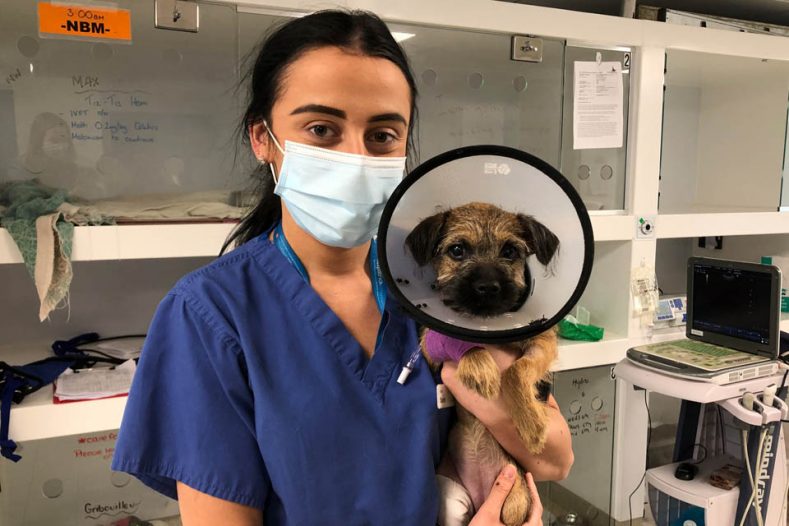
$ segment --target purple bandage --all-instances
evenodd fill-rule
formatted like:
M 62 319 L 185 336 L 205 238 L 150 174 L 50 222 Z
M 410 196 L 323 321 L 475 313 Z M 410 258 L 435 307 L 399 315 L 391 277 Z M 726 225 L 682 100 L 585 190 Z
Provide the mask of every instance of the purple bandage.
M 482 344 L 463 341 L 445 335 L 432 330 L 428 330 L 425 336 L 425 344 L 427 352 L 432 361 L 439 363 L 446 361 L 458 362 L 466 352 L 472 349 L 484 347 Z

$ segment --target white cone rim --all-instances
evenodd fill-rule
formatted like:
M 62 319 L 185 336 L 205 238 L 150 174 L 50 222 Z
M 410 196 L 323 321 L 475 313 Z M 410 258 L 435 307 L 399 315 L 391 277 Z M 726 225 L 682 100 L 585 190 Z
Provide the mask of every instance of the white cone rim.
M 378 254 L 382 273 L 390 292 L 412 318 L 424 326 L 465 341 L 485 343 L 502 343 L 520 340 L 539 334 L 559 322 L 579 300 L 588 282 L 594 257 L 594 242 L 591 221 L 580 196 L 560 172 L 544 161 L 521 150 L 497 145 L 478 145 L 459 148 L 441 154 L 421 164 L 402 181 L 386 204 L 378 229 Z M 437 293 L 430 288 L 435 273 L 429 265 L 420 267 L 405 247 L 405 238 L 420 221 L 438 212 L 471 202 L 488 202 L 511 212 L 529 214 L 550 229 L 560 240 L 559 252 L 551 264 L 552 274 L 531 255 L 527 261 L 533 280 L 532 295 L 518 311 L 488 318 L 461 316 L 444 305 Z

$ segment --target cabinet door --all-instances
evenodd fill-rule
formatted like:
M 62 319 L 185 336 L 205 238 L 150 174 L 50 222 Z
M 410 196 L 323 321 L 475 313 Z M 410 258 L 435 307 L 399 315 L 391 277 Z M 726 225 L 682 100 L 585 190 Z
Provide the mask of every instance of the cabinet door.
M 178 502 L 154 491 L 129 474 L 111 471 L 110 466 L 118 434 L 117 429 L 99 432 L 20 442 L 18 451 L 23 457 L 17 464 L 4 459 L 0 464 L 0 481 L 3 490 L 0 494 L 0 522 L 5 526 L 42 526 L 53 524 L 68 526 L 108 525 L 132 516 L 141 518 L 167 520 L 167 524 L 181 524 L 169 521 L 178 515 Z
M 664 97 L 659 211 L 666 214 L 752 212 L 773 212 L 789 203 L 781 197 L 781 181 L 785 158 L 787 119 L 787 97 L 789 93 L 789 61 L 730 56 L 670 49 L 667 53 Z
M 553 379 L 553 393 L 569 426 L 575 457 L 575 461 L 569 476 L 563 481 L 550 484 L 550 501 L 556 510 L 561 510 L 566 514 L 574 514 L 581 524 L 599 525 L 608 524 L 610 511 L 613 455 L 615 383 L 611 376 L 611 366 L 601 366 L 555 373 Z
M 605 49 L 568 44 L 565 52 L 564 71 L 564 102 L 561 165 L 561 171 L 577 190 L 589 210 L 620 210 L 625 208 L 625 195 L 629 98 L 630 74 L 632 55 L 630 51 Z M 613 148 L 575 149 L 573 133 L 574 127 L 574 71 L 576 62 L 597 63 L 598 53 L 601 62 L 617 62 L 621 65 L 623 89 L 623 98 L 621 105 L 623 123 L 621 147 Z
M 559 168 L 561 143 L 562 77 L 564 46 L 563 41 L 542 39 L 542 62 L 515 61 L 511 59 L 512 35 L 392 24 L 393 31 L 412 36 L 401 42 L 411 62 L 419 86 L 419 152 L 422 160 L 457 147 L 478 144 L 502 145 L 524 150 Z
M 238 111 L 233 89 L 237 82 L 237 14 L 234 6 L 199 3 L 199 31 L 195 33 L 154 28 L 154 2 L 117 1 L 113 3 L 130 14 L 130 40 L 116 40 L 78 35 L 40 36 L 37 3 L 26 0 L 5 0 L 0 21 L 0 134 L 4 138 L 0 146 L 0 181 L 33 179 L 69 192 L 74 196 L 89 199 L 152 193 L 182 193 L 233 188 L 240 184 L 244 176 L 234 172 L 233 137 Z

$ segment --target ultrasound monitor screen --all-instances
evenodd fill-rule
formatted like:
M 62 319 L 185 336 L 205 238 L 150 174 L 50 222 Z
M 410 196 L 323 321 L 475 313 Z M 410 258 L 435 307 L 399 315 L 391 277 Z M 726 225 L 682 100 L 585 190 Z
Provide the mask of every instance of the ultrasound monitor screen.
M 733 338 L 769 345 L 770 341 L 771 293 L 772 281 L 771 273 L 719 267 L 705 263 L 696 263 L 693 267 L 693 309 L 692 330 L 716 333 Z

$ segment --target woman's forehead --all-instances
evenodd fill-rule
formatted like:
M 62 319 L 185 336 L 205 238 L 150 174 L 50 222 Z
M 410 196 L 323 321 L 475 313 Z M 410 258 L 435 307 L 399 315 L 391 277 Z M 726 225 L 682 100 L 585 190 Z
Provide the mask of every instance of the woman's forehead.
M 289 66 L 282 77 L 279 96 L 275 104 L 282 111 L 289 113 L 306 105 L 319 105 L 340 109 L 350 118 L 368 116 L 375 114 L 398 113 L 409 119 L 411 104 L 410 88 L 404 74 L 397 65 L 387 59 L 369 56 L 335 47 L 324 47 L 305 52 Z

